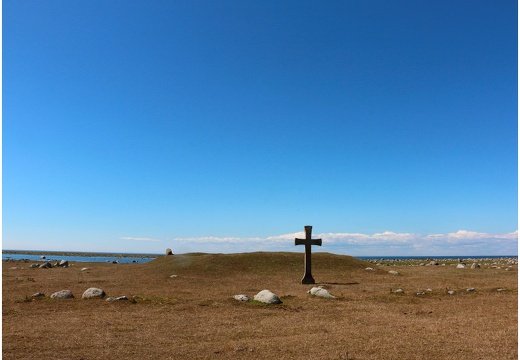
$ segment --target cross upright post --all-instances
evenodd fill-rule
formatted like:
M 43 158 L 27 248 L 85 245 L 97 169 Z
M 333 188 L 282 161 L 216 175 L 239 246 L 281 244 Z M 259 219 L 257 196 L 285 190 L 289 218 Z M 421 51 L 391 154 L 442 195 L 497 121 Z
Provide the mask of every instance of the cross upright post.
M 315 280 L 312 276 L 311 269 L 311 246 L 314 245 L 322 246 L 322 239 L 312 239 L 311 232 L 312 234 L 312 226 L 304 226 L 306 237 L 305 239 L 301 239 L 295 238 L 295 245 L 305 245 L 305 271 L 304 276 L 301 281 L 302 284 L 315 284 Z

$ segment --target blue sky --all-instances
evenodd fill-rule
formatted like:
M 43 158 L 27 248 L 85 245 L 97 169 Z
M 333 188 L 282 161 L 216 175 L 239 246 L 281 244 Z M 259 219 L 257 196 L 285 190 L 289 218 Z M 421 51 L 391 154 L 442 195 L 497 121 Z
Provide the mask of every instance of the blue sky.
M 38 249 L 162 253 L 167 246 L 178 252 L 300 251 L 291 239 L 309 225 L 325 240 L 320 250 L 355 255 L 468 255 L 517 254 L 518 220 L 517 1 L 337 1 L 325 3 L 314 1 L 45 1 L 3 0 L 3 249 Z

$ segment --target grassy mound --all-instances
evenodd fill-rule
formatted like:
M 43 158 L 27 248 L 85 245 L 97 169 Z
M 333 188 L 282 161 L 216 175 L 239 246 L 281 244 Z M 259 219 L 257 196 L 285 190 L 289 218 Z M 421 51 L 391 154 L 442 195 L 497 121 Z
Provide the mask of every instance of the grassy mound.
M 276 252 L 255 252 L 253 253 L 227 254 L 215 254 L 193 253 L 178 255 L 160 257 L 144 265 L 151 271 L 155 273 L 172 274 L 180 271 L 193 273 L 214 274 L 218 274 L 222 275 L 240 272 L 241 273 L 264 274 L 284 272 L 302 271 L 304 262 L 304 253 Z M 313 266 L 313 270 L 327 271 L 357 269 L 361 269 L 370 265 L 368 262 L 349 256 L 326 253 L 316 253 L 312 255 Z

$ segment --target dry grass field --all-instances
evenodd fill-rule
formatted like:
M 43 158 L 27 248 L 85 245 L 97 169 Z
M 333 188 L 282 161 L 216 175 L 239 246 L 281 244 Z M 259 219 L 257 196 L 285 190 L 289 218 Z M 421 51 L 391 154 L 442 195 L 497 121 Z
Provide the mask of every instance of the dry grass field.
M 509 268 L 456 269 L 454 265 L 438 266 L 377 266 L 351 257 L 320 253 L 313 254 L 313 275 L 317 282 L 339 298 L 327 299 L 312 297 L 307 292 L 312 286 L 299 284 L 303 273 L 303 253 L 252 253 L 225 255 L 193 254 L 162 257 L 147 264 L 76 263 L 66 268 L 29 268 L 30 262 L 2 262 L 2 342 L 4 359 L 50 358 L 55 359 L 268 359 L 518 359 L 517 264 Z M 251 297 L 262 289 L 270 289 L 282 299 L 282 305 L 267 305 L 254 302 L 242 303 L 233 299 L 233 295 L 246 294 Z M 131 300 L 110 302 L 100 299 L 82 300 L 81 295 L 89 287 L 101 288 L 110 296 L 126 296 Z M 71 290 L 76 299 L 59 300 L 50 299 L 50 294 L 63 289 Z M 41 290 L 46 297 L 32 300 L 31 295 Z M 390 291 L 399 288 L 405 290 L 401 295 Z M 400 275 L 390 275 L 388 270 L 397 270 Z M 452 295 L 447 294 L 446 288 L 457 291 Z M 375 271 L 364 270 L 367 266 L 375 267 Z M 427 288 L 424 295 L 416 295 Z

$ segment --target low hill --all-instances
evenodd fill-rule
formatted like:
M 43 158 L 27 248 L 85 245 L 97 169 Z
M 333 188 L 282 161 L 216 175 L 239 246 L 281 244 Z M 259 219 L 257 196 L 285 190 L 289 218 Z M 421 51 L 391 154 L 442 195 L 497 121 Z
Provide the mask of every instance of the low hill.
M 151 271 L 155 273 L 172 274 L 180 271 L 192 273 L 217 274 L 222 275 L 236 273 L 267 274 L 283 272 L 303 272 L 304 260 L 304 253 L 276 252 L 253 252 L 255 253 L 221 254 L 191 253 L 180 255 L 173 255 L 160 257 L 144 265 Z M 312 263 L 313 271 L 341 271 L 366 268 L 370 263 L 351 256 L 333 254 L 320 252 L 312 254 Z

